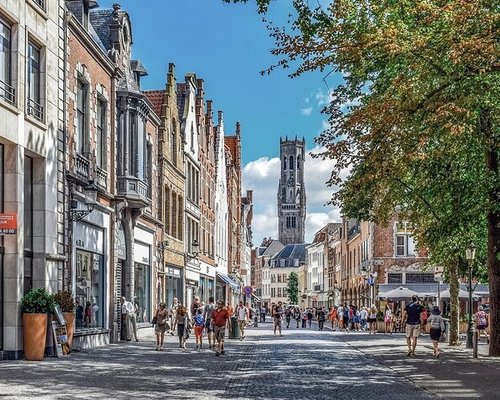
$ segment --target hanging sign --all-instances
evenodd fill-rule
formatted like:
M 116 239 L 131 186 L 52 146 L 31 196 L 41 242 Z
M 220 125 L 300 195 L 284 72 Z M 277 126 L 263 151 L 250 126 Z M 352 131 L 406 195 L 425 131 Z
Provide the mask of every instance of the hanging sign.
M 0 235 L 7 234 L 17 234 L 17 214 L 15 213 L 0 213 Z

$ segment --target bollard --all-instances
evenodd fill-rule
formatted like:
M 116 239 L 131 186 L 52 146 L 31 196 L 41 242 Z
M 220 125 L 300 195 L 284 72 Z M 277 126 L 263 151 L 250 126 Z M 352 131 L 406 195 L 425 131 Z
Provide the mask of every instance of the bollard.
M 478 358 L 478 347 L 479 333 L 476 329 L 474 332 L 473 339 L 473 358 Z

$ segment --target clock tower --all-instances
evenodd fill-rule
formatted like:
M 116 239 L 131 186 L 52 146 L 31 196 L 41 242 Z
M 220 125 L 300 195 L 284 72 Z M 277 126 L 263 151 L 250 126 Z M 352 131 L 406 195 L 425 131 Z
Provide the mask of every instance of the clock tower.
M 299 244 L 304 243 L 305 233 L 306 203 L 306 198 L 304 178 L 305 140 L 289 140 L 280 138 L 280 150 L 281 170 L 278 188 L 277 202 L 278 206 L 278 229 L 280 242 L 284 244 Z

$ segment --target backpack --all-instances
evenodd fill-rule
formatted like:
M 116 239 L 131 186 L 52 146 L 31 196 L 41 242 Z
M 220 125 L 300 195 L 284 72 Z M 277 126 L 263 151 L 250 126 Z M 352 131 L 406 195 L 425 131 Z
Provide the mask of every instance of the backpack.
M 484 311 L 480 311 L 478 314 L 478 320 L 477 325 L 480 326 L 487 326 L 487 324 L 486 313 Z

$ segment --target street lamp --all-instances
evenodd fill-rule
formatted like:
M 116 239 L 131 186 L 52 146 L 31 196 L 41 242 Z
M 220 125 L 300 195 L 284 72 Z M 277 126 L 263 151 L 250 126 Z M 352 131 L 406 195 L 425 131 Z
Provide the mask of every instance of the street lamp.
M 476 247 L 475 245 L 471 243 L 466 250 L 466 258 L 468 262 L 468 287 L 469 295 L 468 318 L 468 324 L 467 337 L 466 348 L 473 348 L 473 343 L 474 327 L 472 317 L 473 312 L 472 293 L 472 263 L 475 257 Z
M 78 202 L 76 199 L 72 199 L 70 204 L 69 217 L 70 221 L 79 221 L 92 212 L 94 208 L 97 203 L 97 199 L 98 189 L 93 180 L 89 180 L 87 185 L 83 189 L 84 198 L 85 198 L 84 202 L 86 206 L 86 209 L 78 209 Z M 71 193 L 72 196 L 75 193 Z

